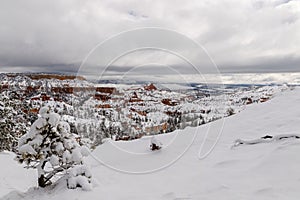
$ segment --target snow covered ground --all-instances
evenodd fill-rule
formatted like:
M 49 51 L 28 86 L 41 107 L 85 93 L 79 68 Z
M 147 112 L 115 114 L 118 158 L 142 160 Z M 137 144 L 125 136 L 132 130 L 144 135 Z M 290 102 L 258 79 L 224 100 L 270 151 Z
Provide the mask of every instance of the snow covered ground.
M 28 189 L 37 185 L 35 171 L 24 169 L 13 160 L 14 155 L 10 153 L 0 153 L 1 166 L 0 175 L 0 199 L 37 199 L 42 200 L 50 199 L 54 200 L 63 199 L 118 199 L 143 200 L 161 199 L 166 200 L 177 199 L 199 199 L 214 200 L 218 199 L 243 200 L 260 199 L 264 200 L 273 199 L 299 199 L 300 195 L 300 155 L 300 140 L 295 137 L 258 144 L 233 146 L 236 140 L 251 141 L 266 135 L 300 135 L 300 88 L 297 89 L 281 93 L 271 100 L 262 104 L 251 104 L 242 112 L 222 120 L 217 121 L 195 128 L 189 127 L 183 130 L 157 136 L 164 146 L 161 150 L 154 152 L 149 151 L 150 137 L 144 137 L 138 140 L 126 142 L 115 142 L 109 140 L 94 151 L 87 161 L 91 168 L 95 182 L 93 191 L 69 190 L 59 185 L 55 188 L 39 189 L 34 188 Z

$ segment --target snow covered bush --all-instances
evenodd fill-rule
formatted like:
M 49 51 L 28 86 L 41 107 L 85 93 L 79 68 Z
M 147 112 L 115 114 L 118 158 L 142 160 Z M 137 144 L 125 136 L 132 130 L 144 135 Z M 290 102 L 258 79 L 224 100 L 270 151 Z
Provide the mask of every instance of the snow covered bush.
M 232 108 L 228 108 L 226 112 L 226 115 L 229 116 L 236 114 L 235 113 L 234 109 Z
M 92 188 L 90 182 L 91 176 L 92 176 L 90 171 L 86 166 L 80 165 L 82 166 L 77 165 L 72 168 L 68 170 L 67 184 L 68 188 L 73 189 L 77 188 L 78 187 L 82 187 L 83 190 L 91 190 Z
M 153 151 L 158 150 L 162 148 L 162 144 L 154 135 L 151 139 L 150 149 Z
M 60 115 L 51 111 L 49 107 L 42 107 L 39 112 L 39 118 L 32 124 L 30 131 L 20 138 L 19 142 L 17 160 L 22 163 L 24 162 L 28 167 L 37 169 L 38 173 L 38 184 L 41 188 L 51 184 L 53 179 L 59 175 L 66 175 L 67 184 L 68 188 L 72 188 L 81 187 L 87 190 L 91 190 L 91 174 L 83 162 L 83 158 L 89 154 L 89 150 L 85 147 L 80 146 L 73 135 L 70 132 L 70 127 L 67 122 L 61 121 Z

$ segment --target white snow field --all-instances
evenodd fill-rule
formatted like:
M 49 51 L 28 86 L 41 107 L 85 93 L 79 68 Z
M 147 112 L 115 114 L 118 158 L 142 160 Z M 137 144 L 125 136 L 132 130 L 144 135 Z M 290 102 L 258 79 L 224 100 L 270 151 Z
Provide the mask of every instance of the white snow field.
M 0 153 L 1 168 L 0 173 L 0 199 L 14 200 L 18 199 L 43 200 L 50 199 L 54 200 L 69 199 L 79 200 L 92 199 L 101 199 L 112 200 L 116 199 L 145 200 L 161 199 L 165 200 L 184 199 L 216 200 L 220 199 L 237 200 L 279 199 L 298 200 L 300 196 L 300 140 L 296 136 L 300 134 L 300 88 L 278 94 L 271 100 L 262 104 L 251 104 L 243 111 L 224 120 L 220 120 L 195 128 L 188 128 L 168 134 L 156 136 L 164 145 L 161 150 L 153 152 L 149 150 L 150 137 L 145 137 L 138 140 L 127 142 L 113 142 L 109 140 L 104 144 L 100 146 L 88 157 L 87 162 L 90 166 L 96 183 L 92 191 L 72 190 L 68 189 L 62 183 L 54 188 L 36 189 L 36 171 L 24 169 L 13 159 L 14 155 L 10 153 Z M 256 141 L 266 135 L 276 136 L 274 140 L 250 145 L 239 145 L 233 146 L 236 140 L 247 141 Z M 222 131 L 218 142 L 208 156 L 204 156 L 214 144 L 220 130 Z M 201 145 L 203 150 L 199 158 L 199 152 Z M 290 138 L 282 138 L 283 134 Z M 207 132 L 208 138 L 204 139 Z M 224 122 L 223 130 L 221 129 Z

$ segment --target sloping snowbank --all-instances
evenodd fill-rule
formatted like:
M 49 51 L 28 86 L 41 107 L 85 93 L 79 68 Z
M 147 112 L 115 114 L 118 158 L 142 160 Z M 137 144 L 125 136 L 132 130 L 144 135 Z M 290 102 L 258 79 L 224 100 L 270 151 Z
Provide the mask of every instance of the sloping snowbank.
M 95 150 L 87 161 L 91 166 L 93 175 L 98 181 L 98 185 L 90 193 L 79 190 L 68 190 L 64 188 L 57 188 L 52 191 L 44 192 L 40 190 L 29 190 L 26 194 L 14 192 L 6 195 L 9 191 L 25 189 L 35 185 L 35 175 L 28 171 L 24 171 L 11 157 L 1 153 L 0 158 L 1 163 L 5 163 L 5 173 L 1 172 L 0 180 L 2 185 L 11 184 L 15 188 L 1 187 L 1 195 L 5 199 L 21 199 L 20 195 L 27 199 L 50 199 L 54 200 L 65 199 L 129 199 L 133 200 L 148 199 L 211 199 L 250 200 L 254 199 L 269 200 L 280 199 L 298 200 L 300 195 L 300 155 L 300 139 L 291 138 L 274 142 L 257 145 L 246 145 L 240 148 L 231 148 L 236 139 L 251 140 L 270 134 L 277 135 L 292 134 L 296 135 L 300 133 L 300 88 L 292 91 L 287 91 L 278 95 L 274 99 L 262 104 L 253 104 L 249 106 L 242 112 L 222 120 L 216 121 L 197 128 L 188 128 L 174 133 L 156 136 L 165 145 L 160 151 L 152 152 L 148 149 L 151 137 L 145 137 L 138 140 L 126 142 L 119 142 L 109 141 Z M 199 151 L 202 146 L 201 156 L 205 155 L 215 143 L 216 139 L 218 143 L 208 157 L 199 160 Z M 23 180 L 26 172 L 31 179 Z M 221 137 L 217 140 L 220 130 L 222 130 Z M 14 170 L 15 174 L 10 173 L 9 169 Z M 204 139 L 207 132 L 209 137 Z
M 0 161 L 1 165 L 0 170 L 0 197 L 1 197 L 9 192 L 13 190 L 17 190 L 21 192 L 23 192 L 27 190 L 31 187 L 37 185 L 36 183 L 37 175 L 35 170 L 28 170 L 23 167 L 23 166 L 18 164 L 14 159 L 16 155 L 15 154 L 10 152 L 5 151 L 0 153 Z

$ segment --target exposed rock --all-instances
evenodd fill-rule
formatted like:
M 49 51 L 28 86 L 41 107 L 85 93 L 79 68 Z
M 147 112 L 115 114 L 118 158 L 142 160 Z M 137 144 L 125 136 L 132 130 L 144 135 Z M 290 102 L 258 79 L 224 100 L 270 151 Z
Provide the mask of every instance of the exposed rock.
M 150 85 L 144 86 L 144 89 L 149 91 L 156 90 L 157 90 L 156 86 L 152 83 Z

